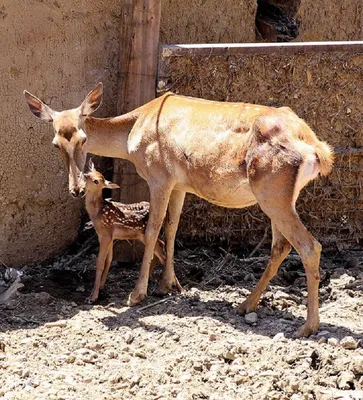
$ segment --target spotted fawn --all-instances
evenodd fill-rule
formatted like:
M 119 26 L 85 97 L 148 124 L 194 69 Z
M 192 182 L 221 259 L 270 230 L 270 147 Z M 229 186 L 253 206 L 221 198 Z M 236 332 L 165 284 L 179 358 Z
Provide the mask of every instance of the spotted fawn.
M 96 264 L 96 275 L 93 289 L 90 295 L 87 299 L 87 302 L 92 303 L 98 299 L 99 294 L 99 290 L 104 288 L 113 256 L 113 243 L 115 239 L 127 240 L 138 240 L 145 244 L 145 231 L 148 220 L 150 206 L 148 202 L 143 202 L 131 204 L 124 204 L 107 200 L 103 200 L 102 195 L 103 188 L 112 189 L 116 189 L 120 186 L 106 180 L 103 175 L 94 168 L 94 164 L 90 161 L 89 166 L 90 170 L 85 176 L 86 180 L 85 193 L 85 200 L 87 212 L 97 233 L 99 242 L 99 251 Z M 163 266 L 165 262 L 164 243 L 158 238 L 154 250 L 155 255 Z M 177 290 L 181 292 L 183 289 L 175 276 Z M 156 265 L 156 260 L 152 261 L 150 269 L 150 275 Z

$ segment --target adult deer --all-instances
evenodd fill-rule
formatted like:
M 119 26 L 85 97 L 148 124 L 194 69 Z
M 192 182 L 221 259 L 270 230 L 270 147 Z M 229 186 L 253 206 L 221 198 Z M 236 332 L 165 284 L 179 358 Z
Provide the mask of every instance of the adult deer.
M 302 188 L 319 174 L 326 175 L 332 168 L 333 158 L 331 147 L 319 140 L 305 122 L 287 107 L 277 108 L 240 103 L 228 103 L 209 101 L 167 93 L 137 109 L 124 115 L 106 119 L 89 116 L 100 106 L 104 86 L 100 83 L 87 96 L 78 108 L 57 112 L 25 90 L 25 97 L 32 112 L 41 119 L 52 122 L 55 132 L 53 144 L 58 147 L 69 170 L 69 187 L 72 194 L 77 197 L 83 193 L 84 181 L 82 174 L 87 153 L 130 160 L 134 164 L 139 175 L 147 181 L 150 191 L 150 214 L 145 236 L 145 251 L 138 280 L 129 298 L 129 305 L 137 304 L 146 296 L 150 264 L 158 234 L 167 211 L 167 219 L 165 229 L 167 244 L 167 258 L 160 287 L 162 292 L 168 292 L 175 283 L 173 259 L 175 237 L 186 192 L 193 193 L 217 205 L 233 208 L 243 208 L 258 203 L 271 220 L 273 233 L 271 257 L 264 273 L 256 287 L 239 307 L 239 312 L 248 312 L 256 309 L 260 296 L 293 246 L 301 256 L 306 272 L 308 292 L 307 321 L 298 331 L 298 336 L 307 336 L 317 330 L 319 325 L 318 301 L 319 269 L 321 245 L 308 231 L 299 219 L 295 209 L 295 202 Z

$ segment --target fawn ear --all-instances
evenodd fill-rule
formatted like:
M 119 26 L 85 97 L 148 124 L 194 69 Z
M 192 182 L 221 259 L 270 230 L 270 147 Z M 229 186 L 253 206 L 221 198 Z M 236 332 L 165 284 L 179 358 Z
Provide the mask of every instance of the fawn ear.
M 95 88 L 91 91 L 88 94 L 83 102 L 80 107 L 81 113 L 84 117 L 91 114 L 97 110 L 100 105 L 102 101 L 103 93 L 103 85 L 100 81 Z
M 104 187 L 108 189 L 118 189 L 120 188 L 119 185 L 116 184 L 109 181 L 105 180 L 105 185 Z
M 24 90 L 24 96 L 27 103 L 31 111 L 36 117 L 46 121 L 51 122 L 53 119 L 54 111 L 48 106 L 35 96 L 28 92 L 29 91 Z
M 92 158 L 90 158 L 88 164 L 89 172 L 93 171 L 95 168 L 94 169 L 94 164 L 92 160 Z

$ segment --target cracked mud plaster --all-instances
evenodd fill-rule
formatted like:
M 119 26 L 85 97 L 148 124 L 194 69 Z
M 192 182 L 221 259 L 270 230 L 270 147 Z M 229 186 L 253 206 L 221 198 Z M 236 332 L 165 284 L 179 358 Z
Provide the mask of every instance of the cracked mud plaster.
M 83 201 L 72 199 L 68 192 L 68 176 L 58 153 L 51 144 L 53 133 L 51 124 L 36 119 L 29 110 L 22 93 L 26 88 L 57 110 L 78 106 L 90 89 L 100 80 L 106 85 L 103 105 L 97 116 L 115 116 L 118 60 L 119 15 L 120 1 L 108 0 L 103 2 L 79 0 L 72 2 L 23 0 L 19 1 L 4 0 L 0 9 L 0 31 L 2 38 L 0 45 L 2 60 L 0 64 L 0 94 L 2 102 L 0 109 L 0 136 L 1 140 L 0 155 L 0 260 L 7 265 L 15 267 L 49 258 L 71 243 L 77 235 Z

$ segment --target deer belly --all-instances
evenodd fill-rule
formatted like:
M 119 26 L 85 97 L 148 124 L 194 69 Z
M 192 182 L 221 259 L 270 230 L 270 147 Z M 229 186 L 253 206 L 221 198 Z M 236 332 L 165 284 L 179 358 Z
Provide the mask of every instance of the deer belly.
M 236 181 L 227 181 L 216 184 L 211 182 L 209 186 L 203 187 L 195 188 L 194 193 L 198 196 L 205 199 L 213 204 L 229 208 L 244 208 L 256 204 L 257 201 L 251 189 L 247 179 Z

